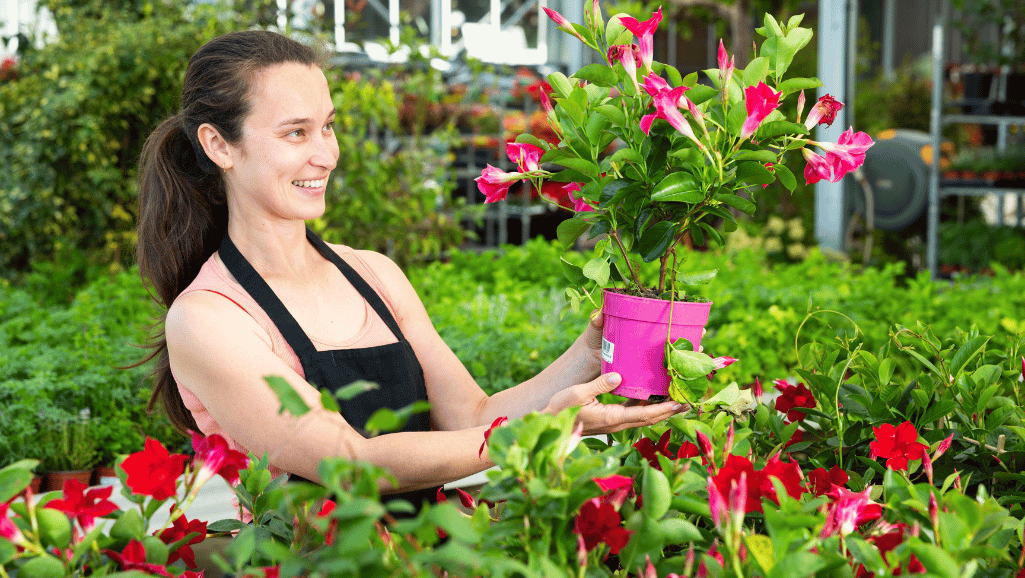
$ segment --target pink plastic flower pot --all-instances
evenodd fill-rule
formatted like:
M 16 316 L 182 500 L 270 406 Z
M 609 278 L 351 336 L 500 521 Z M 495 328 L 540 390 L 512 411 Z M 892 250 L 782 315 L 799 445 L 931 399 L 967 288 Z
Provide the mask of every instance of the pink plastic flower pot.
M 617 372 L 623 377 L 622 383 L 611 393 L 630 398 L 647 400 L 651 395 L 662 396 L 668 395 L 668 388 L 671 380 L 665 367 L 665 345 L 670 315 L 670 305 L 673 305 L 671 341 L 684 338 L 691 342 L 696 349 L 700 344 L 703 328 L 707 323 L 712 302 L 675 302 L 631 296 L 604 290 L 604 323 L 602 357 L 602 373 Z

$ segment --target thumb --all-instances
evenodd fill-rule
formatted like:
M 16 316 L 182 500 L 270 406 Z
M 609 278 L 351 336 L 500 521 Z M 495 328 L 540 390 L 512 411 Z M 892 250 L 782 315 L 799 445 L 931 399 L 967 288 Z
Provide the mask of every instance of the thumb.
M 598 378 L 591 382 L 595 395 L 610 392 L 620 385 L 622 381 L 621 375 L 614 372 L 600 375 Z
M 602 310 L 596 310 L 591 313 L 590 318 L 590 325 L 599 330 L 603 329 L 604 322 L 604 318 Z

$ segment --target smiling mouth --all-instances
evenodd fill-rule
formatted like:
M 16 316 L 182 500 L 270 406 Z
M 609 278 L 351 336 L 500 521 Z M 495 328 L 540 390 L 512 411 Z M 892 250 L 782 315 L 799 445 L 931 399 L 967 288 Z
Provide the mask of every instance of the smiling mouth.
M 295 180 L 290 184 L 304 188 L 318 188 L 322 187 L 326 185 L 327 179 L 322 179 L 318 180 Z

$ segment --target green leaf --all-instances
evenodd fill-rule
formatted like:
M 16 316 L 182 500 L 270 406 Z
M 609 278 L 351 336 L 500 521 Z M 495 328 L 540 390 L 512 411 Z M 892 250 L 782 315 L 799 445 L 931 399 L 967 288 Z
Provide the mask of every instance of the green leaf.
M 782 93 L 781 99 L 790 94 L 804 90 L 808 90 L 817 88 L 823 85 L 819 79 L 813 77 L 811 78 L 791 78 L 783 81 L 775 88 Z
M 747 199 L 736 194 L 730 193 L 726 193 L 716 197 L 715 200 L 719 201 L 725 204 L 735 208 L 745 213 L 752 215 L 754 214 L 757 208 L 755 204 Z
M 981 352 L 991 337 L 978 336 L 968 340 L 963 346 L 962 345 L 953 356 L 950 362 L 950 375 L 957 376 L 967 363 Z
M 656 521 L 661 519 L 668 512 L 673 495 L 667 478 L 663 472 L 655 468 L 645 468 L 642 484 L 642 493 L 643 499 L 642 510 L 646 516 Z
M 242 529 L 245 525 L 240 520 L 232 519 L 222 519 L 209 524 L 207 527 L 207 531 L 211 533 L 223 533 L 234 532 Z
M 612 87 L 618 83 L 618 78 L 615 72 L 608 66 L 601 64 L 594 63 L 583 66 L 571 76 L 604 87 Z
M 755 86 L 760 82 L 764 81 L 769 69 L 769 62 L 767 58 L 763 57 L 758 57 L 751 61 L 743 72 L 743 82 L 745 87 Z
M 776 154 L 769 150 L 740 150 L 734 157 L 735 160 L 742 161 L 755 161 L 764 164 L 764 163 L 775 162 L 777 158 Z
M 686 350 L 680 350 L 673 346 L 668 346 L 667 360 L 673 371 L 685 379 L 692 379 L 706 376 L 710 373 L 715 370 L 715 363 L 711 357 L 701 352 Z
M 772 167 L 772 171 L 776 176 L 781 184 L 791 192 L 795 190 L 797 183 L 796 179 L 792 171 L 784 165 L 780 164 L 777 164 Z
M 788 553 L 775 563 L 772 569 L 767 574 L 767 578 L 801 578 L 814 574 L 826 565 L 826 559 L 809 552 L 799 552 Z
M 804 125 L 782 120 L 764 122 L 757 130 L 755 136 L 756 140 L 769 139 L 785 135 L 801 135 L 809 133 Z
M 594 281 L 600 286 L 604 286 L 608 283 L 610 275 L 610 264 L 607 257 L 597 257 L 588 261 L 583 268 L 583 273 L 585 277 Z
M 546 151 L 549 145 L 535 136 L 527 132 L 519 134 L 516 138 L 514 142 L 521 143 L 531 144 L 540 148 Z
M 336 400 L 330 391 L 323 387 L 320 391 L 320 398 L 322 406 L 329 411 L 334 412 L 339 412 L 340 408 Z
M 574 245 L 576 241 L 591 225 L 582 218 L 574 217 L 560 223 L 557 228 L 557 237 L 563 248 L 567 250 L 571 249 Z
M 641 255 L 644 262 L 650 262 L 660 257 L 669 247 L 674 237 L 674 225 L 667 221 L 662 221 L 648 228 L 642 235 L 636 247 L 637 253 Z
M 775 564 L 775 554 L 772 539 L 767 536 L 759 534 L 748 534 L 744 533 L 743 538 L 748 551 L 761 569 L 763 575 L 768 573 L 772 569 Z
M 608 134 L 608 129 L 612 123 L 605 116 L 598 114 L 594 114 L 588 118 L 585 130 L 589 143 L 596 149 L 602 148 L 601 144 Z
M 386 407 L 382 407 L 376 410 L 368 419 L 364 428 L 373 434 L 384 431 L 389 432 L 397 431 L 401 429 L 412 415 L 430 410 L 430 403 L 424 400 L 420 400 L 398 410 L 393 410 Z
M 557 161 L 559 164 L 567 168 L 572 169 L 590 178 L 598 178 L 600 175 L 600 168 L 592 161 L 579 158 L 564 158 Z
M 686 92 L 687 98 L 696 105 L 699 105 L 718 95 L 719 93 L 716 89 L 710 86 L 698 84 Z
M 717 275 L 719 269 L 713 269 L 711 270 L 693 272 L 680 272 L 677 276 L 677 282 L 686 285 L 702 285 L 711 282 Z
M 941 578 L 958 578 L 960 575 L 959 567 L 952 557 L 944 550 L 934 545 L 916 541 L 909 544 L 910 549 L 918 558 L 929 574 L 937 576 Z
M 309 412 L 310 408 L 290 383 L 280 376 L 266 376 L 264 380 L 276 395 L 280 403 L 278 414 L 286 411 L 296 417 L 301 416 Z
M 11 468 L 4 468 L 0 473 L 0 503 L 5 503 L 29 486 L 33 478 L 33 474 L 29 469 Z
M 694 204 L 702 201 L 705 196 L 693 174 L 686 171 L 679 171 L 666 176 L 654 189 L 651 196 L 653 201 L 668 202 L 682 202 Z
M 139 540 L 146 535 L 146 529 L 145 522 L 138 510 L 134 509 L 127 509 L 121 514 L 111 527 L 110 536 L 125 543 L 131 540 Z
M 457 510 L 452 504 L 445 502 L 431 507 L 427 516 L 430 521 L 458 540 L 471 544 L 478 544 L 482 537 L 472 527 L 469 517 Z
M 626 128 L 626 118 L 622 109 L 616 106 L 609 104 L 603 104 L 594 108 L 597 112 L 605 117 L 615 125 L 622 128 Z
M 893 375 L 896 364 L 896 360 L 893 358 L 887 357 L 880 362 L 878 371 L 880 383 L 884 386 L 889 383 Z
M 334 398 L 345 401 L 353 399 L 362 393 L 378 389 L 379 388 L 378 384 L 362 380 L 359 380 L 339 388 L 334 394 Z
M 568 98 L 572 91 L 573 87 L 565 75 L 559 72 L 555 72 L 547 75 L 547 80 L 556 95 L 561 98 Z
M 618 163 L 626 161 L 638 164 L 643 163 L 644 159 L 636 150 L 628 147 L 624 147 L 616 151 L 609 157 L 609 161 L 613 163 Z

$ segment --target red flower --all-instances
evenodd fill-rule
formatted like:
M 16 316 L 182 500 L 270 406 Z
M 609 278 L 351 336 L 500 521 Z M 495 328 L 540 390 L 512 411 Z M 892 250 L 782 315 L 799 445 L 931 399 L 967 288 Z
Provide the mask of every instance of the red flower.
M 887 553 L 893 550 L 903 542 L 908 528 L 905 524 L 897 523 L 892 530 L 886 533 L 878 535 L 874 535 L 866 537 L 866 541 L 874 544 L 885 560 Z M 918 559 L 912 553 L 907 567 L 908 573 L 915 574 L 925 573 L 924 567 Z M 874 578 L 874 572 L 868 572 L 863 565 L 858 568 L 856 574 L 856 578 Z M 902 575 L 904 568 L 898 567 L 892 570 L 894 576 Z
M 332 519 L 329 523 L 325 535 L 325 545 L 331 545 L 334 540 L 337 528 L 338 520 Z M 320 510 L 317 515 L 319 517 L 327 517 L 333 512 L 336 507 L 336 504 L 333 500 L 325 499 Z M 442 488 L 438 488 L 439 498 L 444 497 L 444 496 L 441 492 Z
M 701 452 L 697 446 L 689 441 L 685 441 L 680 447 L 677 453 L 677 458 L 681 459 L 693 457 L 701 456 Z
M 479 191 L 486 196 L 485 202 L 490 203 L 499 201 L 505 199 L 512 184 L 522 178 L 521 173 L 509 173 L 488 164 L 482 171 L 481 176 L 474 179 L 477 182 Z
M 884 424 L 878 427 L 872 426 L 877 440 L 870 442 L 870 459 L 881 457 L 885 459 L 887 468 L 894 470 L 907 470 L 909 460 L 921 460 L 924 452 L 929 448 L 924 444 L 917 442 L 918 434 L 916 429 L 908 420 L 895 427 L 890 424 Z
M 836 486 L 827 494 L 833 500 L 828 509 L 827 520 L 820 537 L 824 538 L 838 533 L 843 537 L 852 533 L 863 523 L 877 519 L 881 516 L 881 506 L 868 498 L 871 487 L 867 487 L 861 492 L 853 492 L 842 487 Z
M 821 496 L 829 492 L 833 486 L 844 486 L 849 481 L 849 477 L 844 470 L 835 465 L 828 471 L 820 467 L 813 470 L 808 474 L 808 489 L 817 496 Z
M 161 531 L 157 537 L 166 544 L 170 545 L 192 533 L 198 533 L 175 551 L 171 552 L 167 563 L 171 564 L 181 558 L 190 568 L 196 567 L 194 553 L 190 546 L 201 542 L 206 538 L 207 522 L 198 520 L 189 521 L 183 514 L 173 520 L 172 526 Z M 175 514 L 176 507 L 173 503 L 170 509 L 171 516 Z
M 729 455 L 721 469 L 712 478 L 720 493 L 728 497 L 732 482 L 739 481 L 741 474 L 746 474 L 747 482 L 747 497 L 745 505 L 745 513 L 764 511 L 760 498 L 765 497 L 778 503 L 774 487 L 769 477 L 776 477 L 784 486 L 791 497 L 798 498 L 807 490 L 801 484 L 802 475 L 798 465 L 793 462 L 785 463 L 773 456 L 762 470 L 756 471 L 749 459 L 735 455 Z
M 129 455 L 121 465 L 127 474 L 126 483 L 135 494 L 148 495 L 159 500 L 164 500 L 175 494 L 177 478 L 183 473 L 187 456 L 179 454 L 170 455 L 167 449 L 158 441 L 147 437 L 143 451 Z
M 838 112 L 843 108 L 843 104 L 828 94 L 826 94 L 818 100 L 810 112 L 804 124 L 810 130 L 817 124 L 822 124 L 829 126 L 833 123 Z
M 69 517 L 77 520 L 83 531 L 89 532 L 94 525 L 96 517 L 102 517 L 118 509 L 116 504 L 108 500 L 113 490 L 112 486 L 86 490 L 87 486 L 78 480 L 70 479 L 65 482 L 63 490 L 63 499 L 58 499 L 48 502 L 45 507 L 65 512 Z
M 786 421 L 790 423 L 804 419 L 807 414 L 798 408 L 812 408 L 816 407 L 816 402 L 814 397 L 808 388 L 803 383 L 799 383 L 795 386 L 783 379 L 778 379 L 774 381 L 776 389 L 780 391 L 781 395 L 776 399 L 775 404 L 776 410 L 786 414 Z
M 0 538 L 3 538 L 17 545 L 26 543 L 24 536 L 19 528 L 8 515 L 9 503 L 5 502 L 0 502 Z
M 138 570 L 148 573 L 169 578 L 173 577 L 164 566 L 146 563 L 146 554 L 142 542 L 133 539 L 129 542 L 121 553 L 107 549 L 103 550 L 106 555 L 117 562 L 123 571 Z
M 507 422 L 508 418 L 504 416 L 495 419 L 492 423 L 490 427 L 485 431 L 484 436 L 484 441 L 481 446 L 479 452 L 479 457 L 481 457 L 487 445 L 489 439 L 493 430 Z
M 621 526 L 621 517 L 613 504 L 594 498 L 584 503 L 575 521 L 574 531 L 582 537 L 586 551 L 591 551 L 600 543 L 604 542 L 609 545 L 612 554 L 616 554 L 628 543 L 631 532 Z
M 745 104 L 747 111 L 747 117 L 741 129 L 741 139 L 746 139 L 754 133 L 768 115 L 778 107 L 782 92 L 776 92 L 763 82 L 759 82 L 758 85 L 745 88 Z
M 617 474 L 612 475 L 604 478 L 594 478 L 593 481 L 606 493 L 600 499 L 604 502 L 612 503 L 618 510 L 632 492 L 633 479 L 629 477 Z
M 215 475 L 219 475 L 232 485 L 237 484 L 239 480 L 239 469 L 244 469 L 248 467 L 248 457 L 243 453 L 230 448 L 225 438 L 217 434 L 203 437 L 193 431 L 192 438 L 192 444 L 195 451 L 194 465 L 199 463 L 196 487 L 200 486 Z
M 668 446 L 671 430 L 667 430 L 660 438 L 657 445 L 648 438 L 644 437 L 633 445 L 649 463 L 653 467 L 661 470 L 657 457 L 659 453 L 670 459 L 674 459 L 672 453 L 668 451 Z

